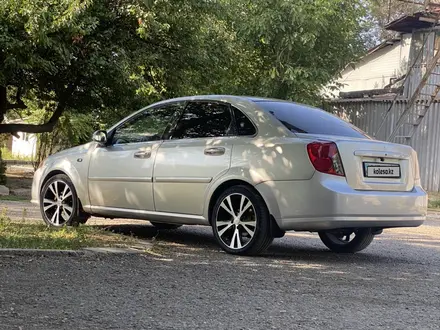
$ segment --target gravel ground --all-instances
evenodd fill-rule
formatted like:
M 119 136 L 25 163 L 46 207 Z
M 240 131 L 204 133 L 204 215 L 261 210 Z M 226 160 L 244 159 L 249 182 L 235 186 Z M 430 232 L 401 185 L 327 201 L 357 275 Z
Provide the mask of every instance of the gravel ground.
M 37 256 L 0 255 L 0 329 L 293 329 L 440 329 L 440 216 L 432 214 L 426 224 L 418 228 L 387 230 L 364 252 L 353 255 L 337 255 L 326 250 L 316 235 L 303 233 L 288 234 L 282 239 L 278 239 L 264 256 L 251 258 L 229 256 L 218 249 L 209 228 L 197 227 L 185 227 L 172 231 L 157 231 L 146 222 L 96 222 L 95 226 L 114 224 L 114 229 L 123 233 L 131 233 L 145 239 L 153 239 L 155 247 L 151 253 L 143 255 Z M 9 205 L 9 210 L 16 209 L 19 204 Z

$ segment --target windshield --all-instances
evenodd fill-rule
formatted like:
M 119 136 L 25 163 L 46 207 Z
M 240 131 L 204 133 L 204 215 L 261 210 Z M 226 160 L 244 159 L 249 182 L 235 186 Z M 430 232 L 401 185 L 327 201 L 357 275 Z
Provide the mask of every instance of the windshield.
M 263 110 L 271 114 L 292 132 L 297 133 L 315 134 L 326 135 L 343 136 L 357 138 L 370 138 L 367 134 L 356 127 L 334 115 L 320 109 L 290 102 L 274 101 L 255 101 Z

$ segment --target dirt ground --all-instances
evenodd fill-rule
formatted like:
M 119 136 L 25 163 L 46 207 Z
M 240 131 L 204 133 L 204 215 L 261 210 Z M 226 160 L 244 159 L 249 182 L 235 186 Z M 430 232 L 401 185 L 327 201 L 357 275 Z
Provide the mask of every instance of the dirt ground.
M 31 190 L 33 175 L 33 168 L 29 166 L 8 166 L 6 173 L 7 181 L 6 185 L 10 190 L 10 194 L 14 196 L 23 197 L 21 198 L 31 200 Z

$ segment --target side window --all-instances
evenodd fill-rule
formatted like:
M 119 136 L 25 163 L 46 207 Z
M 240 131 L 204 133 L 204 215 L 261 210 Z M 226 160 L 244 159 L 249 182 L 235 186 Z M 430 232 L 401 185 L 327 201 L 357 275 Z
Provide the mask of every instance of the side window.
M 184 104 L 180 103 L 176 103 L 172 104 L 169 104 L 159 107 L 146 110 L 118 127 L 113 135 L 112 144 L 121 144 L 145 142 L 159 140 L 161 139 L 165 131 L 177 112 L 183 109 Z
M 172 139 L 196 138 L 211 137 L 218 137 L 231 135 L 234 129 L 232 126 L 233 123 L 230 109 L 228 105 L 214 102 L 193 102 L 188 104 L 183 114 L 171 135 Z
M 255 127 L 249 119 L 239 110 L 235 108 L 233 108 L 237 130 L 237 134 L 241 136 L 252 136 L 256 134 L 256 130 Z

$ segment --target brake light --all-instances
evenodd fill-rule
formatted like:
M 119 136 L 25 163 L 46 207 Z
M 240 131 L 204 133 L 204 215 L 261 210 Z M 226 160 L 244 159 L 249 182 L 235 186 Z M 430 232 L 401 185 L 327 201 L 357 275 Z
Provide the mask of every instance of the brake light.
M 309 158 L 312 164 L 317 171 L 328 174 L 340 176 L 345 176 L 345 175 L 341 159 L 336 144 L 333 142 L 313 142 L 307 145 L 307 150 Z

